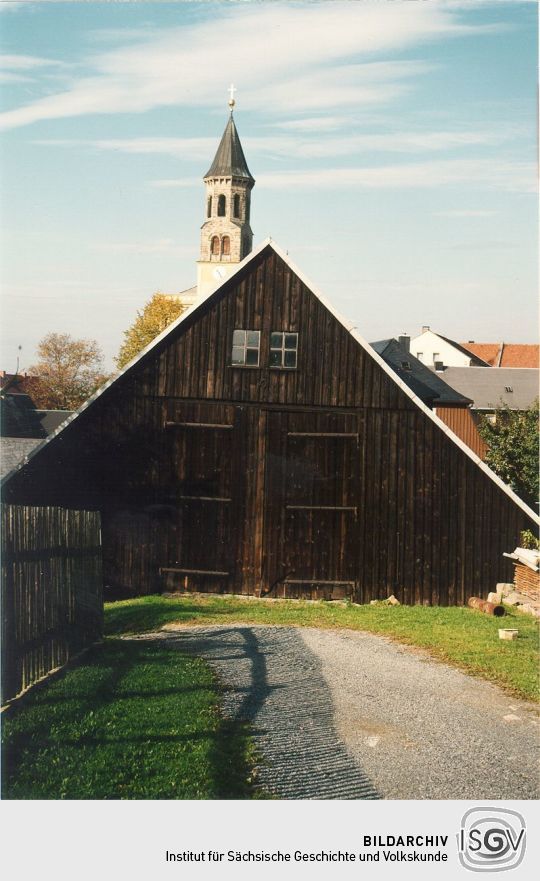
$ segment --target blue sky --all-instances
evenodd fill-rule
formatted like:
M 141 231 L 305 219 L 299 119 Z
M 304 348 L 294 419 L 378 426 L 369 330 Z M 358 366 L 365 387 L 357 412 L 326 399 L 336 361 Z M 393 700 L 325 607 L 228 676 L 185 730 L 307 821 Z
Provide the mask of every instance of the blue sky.
M 382 0 L 378 2 L 221 2 L 144 3 L 0 2 L 0 33 L 2 50 L 1 245 L 2 311 L 1 368 L 13 371 L 21 344 L 21 368 L 31 366 L 38 340 L 50 330 L 99 340 L 109 365 L 137 311 L 155 290 L 178 291 L 194 284 L 204 203 L 202 177 L 211 162 L 226 122 L 229 82 L 237 86 L 235 117 L 251 172 L 256 179 L 251 217 L 255 244 L 270 235 L 368 340 L 417 331 L 424 323 L 457 340 L 526 342 L 536 337 L 536 3 L 504 0 Z

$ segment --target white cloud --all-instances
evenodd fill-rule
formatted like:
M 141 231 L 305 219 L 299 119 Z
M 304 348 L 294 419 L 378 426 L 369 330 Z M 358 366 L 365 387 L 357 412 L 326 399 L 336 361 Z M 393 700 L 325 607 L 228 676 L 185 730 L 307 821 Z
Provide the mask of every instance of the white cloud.
M 351 122 L 350 118 L 345 116 L 321 116 L 317 117 L 310 117 L 302 119 L 295 119 L 273 123 L 273 128 L 280 128 L 297 132 L 308 132 L 310 133 L 330 131 L 342 128 Z
M 64 63 L 56 60 L 40 57 L 24 55 L 4 54 L 0 54 L 0 69 L 9 70 L 27 70 L 45 67 L 46 66 L 64 66 Z
M 453 209 L 449 210 L 434 212 L 434 216 L 442 217 L 455 218 L 459 219 L 464 218 L 480 218 L 493 216 L 496 212 L 490 210 L 478 209 Z
M 184 105 L 215 105 L 225 80 L 238 82 L 241 107 L 275 112 L 320 111 L 330 107 L 378 105 L 399 95 L 405 87 L 405 81 L 424 72 L 425 67 L 415 61 L 355 63 L 360 59 L 367 62 L 379 53 L 412 47 L 420 42 L 450 35 L 477 33 L 486 27 L 460 24 L 455 16 L 436 3 L 354 3 L 332 2 L 298 7 L 279 3 L 268 4 L 222 5 L 213 8 L 211 27 L 207 21 L 144 36 L 118 48 L 95 54 L 88 60 L 96 74 L 72 80 L 62 93 L 48 95 L 30 104 L 5 112 L 0 118 L 1 127 L 12 128 L 36 122 L 95 113 L 142 112 L 161 106 Z
M 466 183 L 478 188 L 499 189 L 522 192 L 536 192 L 536 171 L 533 164 L 495 161 L 478 159 L 431 161 L 372 167 L 338 168 L 328 168 L 310 171 L 297 171 L 270 173 L 259 177 L 257 183 L 259 187 L 267 189 L 330 188 L 357 188 L 378 189 L 427 188 Z
M 150 241 L 118 242 L 111 242 L 97 243 L 90 246 L 91 250 L 107 253 L 123 253 L 143 255 L 156 254 L 193 255 L 193 247 L 176 243 L 172 238 L 165 238 L 157 240 Z
M 257 177 L 257 186 L 264 189 L 283 190 L 311 189 L 315 191 L 323 189 L 386 189 L 431 188 L 467 183 L 475 188 L 530 193 L 536 192 L 536 170 L 533 164 L 481 159 L 475 160 L 451 160 L 429 161 L 392 165 L 328 168 L 308 170 L 291 170 L 262 174 Z M 174 179 L 158 179 L 150 182 L 151 186 L 158 188 L 180 188 L 200 185 L 198 178 L 185 177 Z
M 356 134 L 346 131 L 341 136 L 322 136 L 319 140 L 296 133 L 241 138 L 245 149 L 250 156 L 258 155 L 302 159 L 322 159 L 341 156 L 354 156 L 361 152 L 419 153 L 426 152 L 438 152 L 463 148 L 494 145 L 516 137 L 520 132 L 511 128 L 492 131 L 398 131 L 369 134 Z M 108 150 L 133 154 L 156 154 L 167 155 L 187 161 L 200 161 L 201 156 L 211 157 L 216 147 L 216 137 L 184 138 L 158 137 L 102 139 L 96 140 L 66 139 L 42 139 L 35 142 L 41 145 Z

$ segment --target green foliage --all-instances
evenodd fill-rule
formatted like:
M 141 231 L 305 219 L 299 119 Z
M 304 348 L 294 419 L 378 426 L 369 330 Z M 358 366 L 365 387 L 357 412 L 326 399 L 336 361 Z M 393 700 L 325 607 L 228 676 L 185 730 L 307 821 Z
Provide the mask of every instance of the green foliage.
M 250 743 L 245 726 L 222 720 L 218 704 L 219 697 L 212 671 L 203 660 L 182 655 L 177 649 L 152 643 L 112 640 L 96 650 L 81 665 L 31 693 L 7 711 L 2 720 L 3 750 L 2 798 L 14 799 L 177 799 L 242 798 L 253 794 L 248 783 Z
M 135 321 L 124 333 L 124 341 L 115 360 L 119 369 L 123 368 L 160 334 L 164 329 L 181 315 L 186 307 L 178 300 L 157 292 L 137 314 Z
M 443 607 L 368 605 L 343 604 L 338 602 L 310 602 L 213 596 L 172 598 L 149 596 L 144 598 L 105 604 L 105 630 L 110 634 L 138 633 L 157 630 L 165 625 L 169 627 L 214 624 L 233 625 L 237 623 L 351 629 L 381 634 L 407 644 L 420 647 L 434 657 L 482 678 L 488 679 L 523 697 L 538 701 L 539 668 L 538 643 L 539 629 L 538 620 L 507 607 L 507 619 L 496 618 L 464 607 Z M 520 638 L 514 641 L 499 641 L 498 630 L 501 626 L 518 627 Z M 501 620 L 510 621 L 502 625 Z
M 531 550 L 540 550 L 540 541 L 538 537 L 530 530 L 525 530 L 520 533 L 520 547 Z
M 67 333 L 49 333 L 40 341 L 37 351 L 39 361 L 27 370 L 31 376 L 26 382 L 26 387 L 37 408 L 46 409 L 75 410 L 108 378 L 103 372 L 103 356 L 100 348 L 95 340 L 74 339 Z
M 539 485 L 539 433 L 538 400 L 525 411 L 515 411 L 504 405 L 496 410 L 496 419 L 493 424 L 486 417 L 482 419 L 478 428 L 480 434 L 488 446 L 485 460 L 495 473 L 506 483 L 526 502 L 534 509 L 538 501 Z

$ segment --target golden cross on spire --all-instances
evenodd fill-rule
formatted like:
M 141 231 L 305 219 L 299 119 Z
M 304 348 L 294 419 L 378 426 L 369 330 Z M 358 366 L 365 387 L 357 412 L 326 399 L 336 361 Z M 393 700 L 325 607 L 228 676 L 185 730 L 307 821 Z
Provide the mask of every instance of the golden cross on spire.
M 228 90 L 228 91 L 230 95 L 229 101 L 228 103 L 232 113 L 235 103 L 234 95 L 237 90 L 231 82 L 231 84 Z

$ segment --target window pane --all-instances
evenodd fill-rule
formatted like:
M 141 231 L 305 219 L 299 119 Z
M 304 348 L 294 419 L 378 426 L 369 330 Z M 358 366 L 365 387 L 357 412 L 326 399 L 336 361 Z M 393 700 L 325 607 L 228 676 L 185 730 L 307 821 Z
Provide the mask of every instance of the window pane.
M 257 366 L 259 359 L 259 353 L 258 349 L 246 349 L 246 364 L 252 366 Z
M 282 366 L 282 354 L 281 350 L 270 350 L 270 367 L 278 367 Z
M 281 348 L 283 343 L 283 333 L 273 332 L 271 335 L 270 344 L 271 348 Z
M 232 364 L 244 364 L 245 362 L 244 357 L 245 359 L 245 351 L 243 347 L 233 347 L 232 352 Z
M 260 331 L 247 331 L 247 346 L 259 348 Z
M 285 349 L 297 349 L 297 334 L 285 334 Z
M 296 351 L 290 351 L 286 350 L 284 354 L 284 367 L 296 368 Z
M 233 346 L 241 346 L 245 345 L 245 330 L 235 330 L 233 334 Z

